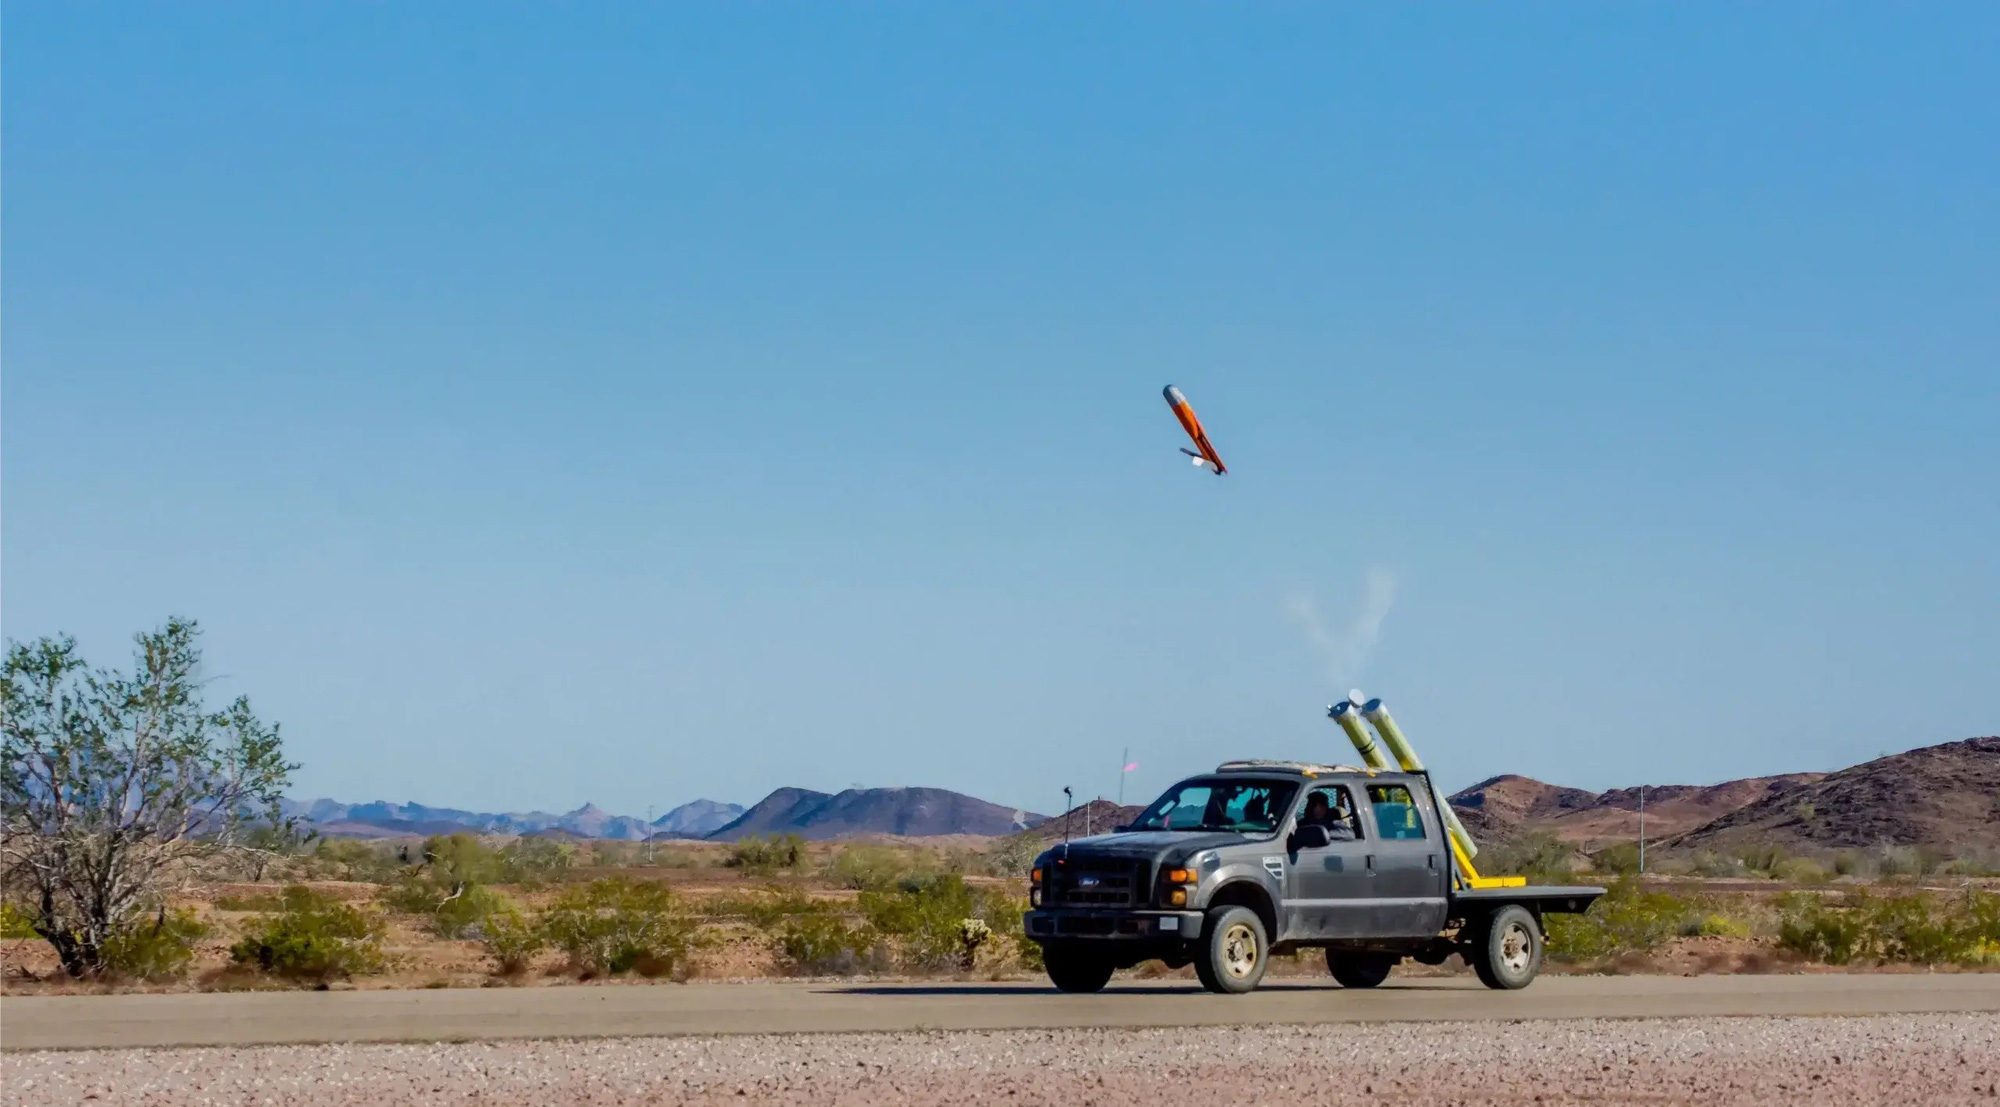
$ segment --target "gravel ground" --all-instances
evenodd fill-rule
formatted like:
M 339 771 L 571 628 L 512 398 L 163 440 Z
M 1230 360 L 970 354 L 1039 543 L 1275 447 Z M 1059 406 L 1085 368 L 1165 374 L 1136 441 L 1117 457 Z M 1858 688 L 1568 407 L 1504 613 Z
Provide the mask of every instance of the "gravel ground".
M 870 1104 L 911 1105 L 985 1103 L 1112 1107 L 1175 1101 L 1212 1107 L 1259 1104 L 1680 1104 L 1948 1105 L 2000 1103 L 2000 1015 L 1924 1015 L 1857 1018 L 1575 1021 L 751 1037 L 56 1052 L 0 1054 L 6 1104 L 158 1105 L 243 1104 L 345 1107 L 349 1105 Z

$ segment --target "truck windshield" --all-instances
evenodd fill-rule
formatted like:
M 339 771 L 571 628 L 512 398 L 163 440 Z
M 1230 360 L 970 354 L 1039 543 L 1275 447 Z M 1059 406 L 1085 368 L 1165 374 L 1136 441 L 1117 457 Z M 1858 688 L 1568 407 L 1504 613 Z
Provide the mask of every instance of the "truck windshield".
M 1288 808 L 1298 785 L 1288 782 L 1204 779 L 1184 782 L 1169 790 L 1131 824 L 1134 830 L 1196 830 L 1274 833 Z

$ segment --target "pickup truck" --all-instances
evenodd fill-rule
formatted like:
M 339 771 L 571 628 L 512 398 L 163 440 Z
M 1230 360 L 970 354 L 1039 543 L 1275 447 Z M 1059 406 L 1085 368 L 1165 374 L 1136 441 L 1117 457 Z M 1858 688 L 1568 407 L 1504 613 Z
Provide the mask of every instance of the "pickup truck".
M 1599 887 L 1529 886 L 1519 878 L 1481 878 L 1462 867 L 1439 817 L 1440 802 L 1427 773 L 1270 761 L 1232 762 L 1174 785 L 1130 824 L 1108 834 L 1062 842 L 1040 855 L 1032 869 L 1026 934 L 1041 946 L 1049 979 L 1062 992 L 1102 990 L 1115 970 L 1156 959 L 1175 969 L 1192 963 L 1203 986 L 1218 993 L 1246 993 L 1258 986 L 1273 955 L 1322 947 L 1333 979 L 1347 988 L 1375 988 L 1404 957 L 1433 966 L 1460 955 L 1489 988 L 1518 989 L 1534 980 L 1542 961 L 1545 914 L 1585 912 L 1605 890 Z

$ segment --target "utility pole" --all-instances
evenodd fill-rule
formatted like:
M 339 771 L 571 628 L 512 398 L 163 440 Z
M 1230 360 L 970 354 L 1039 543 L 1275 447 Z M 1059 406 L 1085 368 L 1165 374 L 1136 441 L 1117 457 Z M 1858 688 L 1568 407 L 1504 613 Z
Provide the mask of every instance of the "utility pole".
M 1118 793 L 1118 806 L 1123 807 L 1123 794 L 1126 768 L 1130 763 L 1128 746 L 1121 752 Z
M 649 804 L 647 811 L 647 826 L 646 843 L 648 847 L 647 854 L 647 863 L 650 868 L 654 862 L 654 842 L 656 834 L 656 828 L 654 824 L 654 805 Z
M 1642 877 L 1645 870 L 1645 786 L 1641 783 L 1639 790 L 1639 872 Z

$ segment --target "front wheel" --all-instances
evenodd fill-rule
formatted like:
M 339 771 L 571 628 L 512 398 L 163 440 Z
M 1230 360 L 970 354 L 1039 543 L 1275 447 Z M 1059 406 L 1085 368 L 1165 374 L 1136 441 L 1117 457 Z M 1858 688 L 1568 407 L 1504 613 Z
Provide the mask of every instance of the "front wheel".
M 1067 993 L 1093 993 L 1103 990 L 1114 971 L 1109 958 L 1070 948 L 1051 946 L 1044 949 L 1045 968 L 1052 983 L 1061 991 Z
M 1329 948 L 1326 952 L 1327 965 L 1333 978 L 1344 987 L 1361 989 L 1374 988 L 1383 983 L 1391 972 L 1397 958 L 1386 954 L 1346 952 Z
M 1511 990 L 1526 987 L 1538 974 L 1543 954 L 1543 934 L 1533 915 L 1520 905 L 1510 905 L 1500 909 L 1479 926 L 1466 945 L 1465 954 L 1482 983 L 1492 989 Z
M 1239 905 L 1212 909 L 1203 924 L 1203 936 L 1193 960 L 1200 980 L 1208 991 L 1225 994 L 1245 994 L 1258 986 L 1268 966 L 1268 938 L 1261 920 L 1253 910 Z

